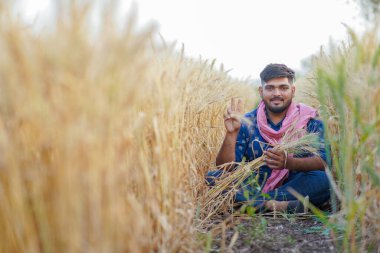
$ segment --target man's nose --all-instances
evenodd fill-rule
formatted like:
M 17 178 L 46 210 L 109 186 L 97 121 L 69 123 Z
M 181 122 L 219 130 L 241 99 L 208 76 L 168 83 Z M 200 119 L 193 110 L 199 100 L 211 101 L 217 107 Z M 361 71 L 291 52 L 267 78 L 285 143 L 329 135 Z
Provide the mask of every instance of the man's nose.
M 279 88 L 275 88 L 274 91 L 274 95 L 278 95 L 277 96 L 281 95 L 280 89 Z

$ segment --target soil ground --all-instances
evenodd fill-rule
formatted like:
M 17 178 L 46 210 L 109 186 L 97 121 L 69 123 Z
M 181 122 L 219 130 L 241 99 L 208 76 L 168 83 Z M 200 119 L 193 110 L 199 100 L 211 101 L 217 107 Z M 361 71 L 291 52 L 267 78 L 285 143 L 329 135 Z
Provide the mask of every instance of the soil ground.
M 337 252 L 332 239 L 328 230 L 317 218 L 311 215 L 307 216 L 277 214 L 275 218 L 273 215 L 260 215 L 253 217 L 245 216 L 234 218 L 233 223 L 223 228 L 223 232 L 214 237 L 209 252 L 302 252 Z

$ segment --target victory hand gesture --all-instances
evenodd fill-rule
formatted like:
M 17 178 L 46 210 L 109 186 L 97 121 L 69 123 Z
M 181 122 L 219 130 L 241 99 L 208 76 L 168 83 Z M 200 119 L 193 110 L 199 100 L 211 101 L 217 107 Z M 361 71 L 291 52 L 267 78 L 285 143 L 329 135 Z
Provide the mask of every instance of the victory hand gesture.
M 224 115 L 224 122 L 226 129 L 228 133 L 234 133 L 238 132 L 241 126 L 241 120 L 243 108 L 243 103 L 241 99 L 238 99 L 237 103 L 236 104 L 235 98 L 231 98 L 231 103 L 230 107 L 228 107 L 226 112 Z

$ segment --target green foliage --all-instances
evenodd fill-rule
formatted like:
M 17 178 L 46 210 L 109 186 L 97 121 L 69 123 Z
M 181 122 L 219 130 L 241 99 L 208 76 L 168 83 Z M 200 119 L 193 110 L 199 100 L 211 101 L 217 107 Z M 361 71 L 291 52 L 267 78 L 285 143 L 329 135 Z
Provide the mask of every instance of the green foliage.
M 322 52 L 314 63 L 314 76 L 316 91 L 320 106 L 320 113 L 327 127 L 325 135 L 327 144 L 331 147 L 332 157 L 332 165 L 331 170 L 333 178 L 332 184 L 341 206 L 341 210 L 333 219 L 329 219 L 316 209 L 312 208 L 341 243 L 340 248 L 345 252 L 360 252 L 379 237 L 377 227 L 380 221 L 379 217 L 374 214 L 379 212 L 378 208 L 380 187 L 380 102 L 378 98 L 380 94 L 380 44 L 377 36 L 378 30 L 376 27 L 360 38 L 350 29 L 351 41 L 350 46 L 333 47 L 328 55 Z M 358 239 L 369 238 L 358 244 Z
M 204 252 L 207 253 L 211 251 L 212 245 L 213 237 L 211 232 L 209 232 L 205 234 L 202 233 L 198 234 L 198 241 L 202 241 L 205 242 Z
M 376 17 L 376 16 L 380 11 L 380 0 L 355 0 L 355 2 L 357 2 L 360 7 L 362 14 L 366 20 L 371 21 L 373 21 Z
M 330 234 L 330 229 L 323 226 L 314 226 L 303 230 L 303 233 L 306 234 L 310 234 L 319 233 L 324 235 L 327 236 Z
M 293 244 L 297 241 L 290 235 L 289 234 L 286 238 L 288 243 Z
M 251 239 L 255 238 L 255 239 L 259 238 L 263 238 L 266 234 L 268 223 L 266 219 L 261 216 L 257 216 L 252 218 L 252 225 L 248 226 L 246 226 L 243 224 L 238 224 L 237 227 L 237 231 L 242 234 L 246 234 L 248 235 L 245 240 L 244 242 L 247 246 L 251 243 Z

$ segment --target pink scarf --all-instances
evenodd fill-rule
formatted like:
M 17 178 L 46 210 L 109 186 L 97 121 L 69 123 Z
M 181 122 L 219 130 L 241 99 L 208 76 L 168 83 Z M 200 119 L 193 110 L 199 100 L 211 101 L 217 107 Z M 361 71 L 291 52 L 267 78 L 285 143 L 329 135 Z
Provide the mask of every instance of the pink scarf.
M 301 103 L 297 104 L 292 102 L 289 107 L 285 117 L 282 123 L 281 129 L 278 131 L 273 130 L 268 124 L 266 115 L 265 110 L 265 105 L 262 100 L 258 107 L 257 114 L 257 118 L 258 128 L 260 133 L 265 140 L 270 144 L 275 145 L 280 142 L 282 137 L 290 127 L 295 127 L 295 129 L 301 129 L 305 128 L 309 120 L 317 116 L 317 111 L 313 108 Z M 289 169 L 284 168 L 280 170 L 272 170 L 271 175 L 267 180 L 262 191 L 266 193 L 276 188 L 282 184 L 284 180 L 288 177 Z

